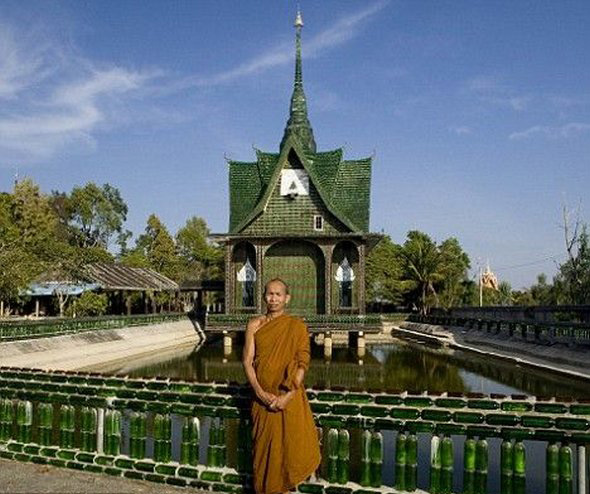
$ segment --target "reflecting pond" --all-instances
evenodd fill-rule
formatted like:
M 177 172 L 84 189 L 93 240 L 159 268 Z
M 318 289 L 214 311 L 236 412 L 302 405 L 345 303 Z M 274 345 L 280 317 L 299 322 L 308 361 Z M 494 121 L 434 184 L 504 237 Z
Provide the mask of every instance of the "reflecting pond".
M 359 359 L 356 349 L 334 347 L 331 360 L 325 359 L 322 346 L 312 345 L 312 359 L 306 382 L 307 386 L 320 385 L 330 387 L 343 387 L 350 389 L 472 392 L 533 395 L 537 396 L 590 397 L 590 381 L 567 377 L 549 372 L 467 352 L 426 346 L 418 343 L 399 340 L 394 343 L 367 347 L 365 355 Z M 140 377 L 162 376 L 201 381 L 228 381 L 246 382 L 241 363 L 241 345 L 235 345 L 231 354 L 224 354 L 224 349 L 219 341 L 198 347 L 156 357 L 149 360 L 130 361 L 125 364 L 100 370 Z

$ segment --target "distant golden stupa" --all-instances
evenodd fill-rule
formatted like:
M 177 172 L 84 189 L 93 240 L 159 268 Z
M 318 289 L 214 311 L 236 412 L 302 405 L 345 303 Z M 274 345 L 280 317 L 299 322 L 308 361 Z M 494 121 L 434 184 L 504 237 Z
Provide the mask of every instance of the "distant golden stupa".
M 496 275 L 492 272 L 488 262 L 488 264 L 481 276 L 481 285 L 486 288 L 490 288 L 497 291 L 499 290 L 499 284 Z

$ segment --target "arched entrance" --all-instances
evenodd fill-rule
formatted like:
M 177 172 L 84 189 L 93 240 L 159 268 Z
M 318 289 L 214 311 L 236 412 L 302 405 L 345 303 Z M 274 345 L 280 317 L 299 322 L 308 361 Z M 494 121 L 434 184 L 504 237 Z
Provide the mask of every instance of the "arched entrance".
M 265 283 L 269 280 L 277 277 L 282 279 L 289 285 L 291 293 L 291 301 L 289 307 L 290 312 L 296 314 L 325 314 L 325 265 L 323 253 L 319 247 L 309 242 L 298 240 L 286 240 L 278 242 L 270 247 L 265 254 L 263 268 L 263 282 Z
M 232 257 L 232 268 L 233 266 L 232 281 L 234 284 L 234 298 L 233 303 L 236 311 L 243 312 L 254 312 L 256 309 L 256 279 L 257 275 L 256 254 L 254 246 L 250 242 L 242 241 L 233 248 Z
M 357 247 L 353 242 L 347 241 L 342 241 L 337 244 L 333 251 L 331 271 L 332 271 L 332 307 L 335 313 L 356 313 L 358 310 L 359 281 L 358 277 L 359 267 L 359 256 Z

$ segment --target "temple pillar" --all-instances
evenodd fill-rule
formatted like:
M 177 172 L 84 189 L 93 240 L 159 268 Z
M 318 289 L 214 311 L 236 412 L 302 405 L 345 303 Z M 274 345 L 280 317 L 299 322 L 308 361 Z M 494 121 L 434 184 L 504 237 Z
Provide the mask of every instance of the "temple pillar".
M 225 246 L 225 289 L 224 287 L 225 294 L 225 313 L 233 313 L 235 309 L 234 305 L 234 282 L 232 257 L 233 247 L 231 243 L 227 242 Z M 198 306 L 201 307 L 203 303 L 202 294 L 199 290 L 198 295 Z
M 359 258 L 358 281 L 358 298 L 359 314 L 365 314 L 366 310 L 365 278 L 366 252 L 366 247 L 365 243 L 361 243 L 358 247 Z
M 265 252 L 267 247 L 259 244 L 255 244 L 256 260 L 256 285 L 255 283 L 256 291 L 256 307 L 257 313 L 261 314 L 263 311 L 263 262 Z
M 332 337 L 331 332 L 327 331 L 329 332 L 324 333 L 323 346 L 324 344 L 324 357 L 329 360 L 331 359 L 332 355 Z
M 325 266 L 325 278 L 324 282 L 325 288 L 325 314 L 332 314 L 332 257 L 334 248 L 334 244 L 323 246 L 322 250 L 324 254 Z

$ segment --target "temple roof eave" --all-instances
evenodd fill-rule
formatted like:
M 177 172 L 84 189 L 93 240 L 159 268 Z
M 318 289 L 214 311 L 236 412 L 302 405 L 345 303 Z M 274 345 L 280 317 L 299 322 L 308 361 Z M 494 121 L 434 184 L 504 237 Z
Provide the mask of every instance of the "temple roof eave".
M 311 233 L 287 233 L 275 234 L 253 233 L 212 233 L 207 237 L 213 241 L 222 244 L 233 241 L 252 240 L 252 241 L 261 240 L 277 239 L 318 240 L 361 240 L 366 241 L 369 250 L 379 243 L 385 234 L 377 233 L 352 232 L 346 233 L 333 233 L 327 234 Z

